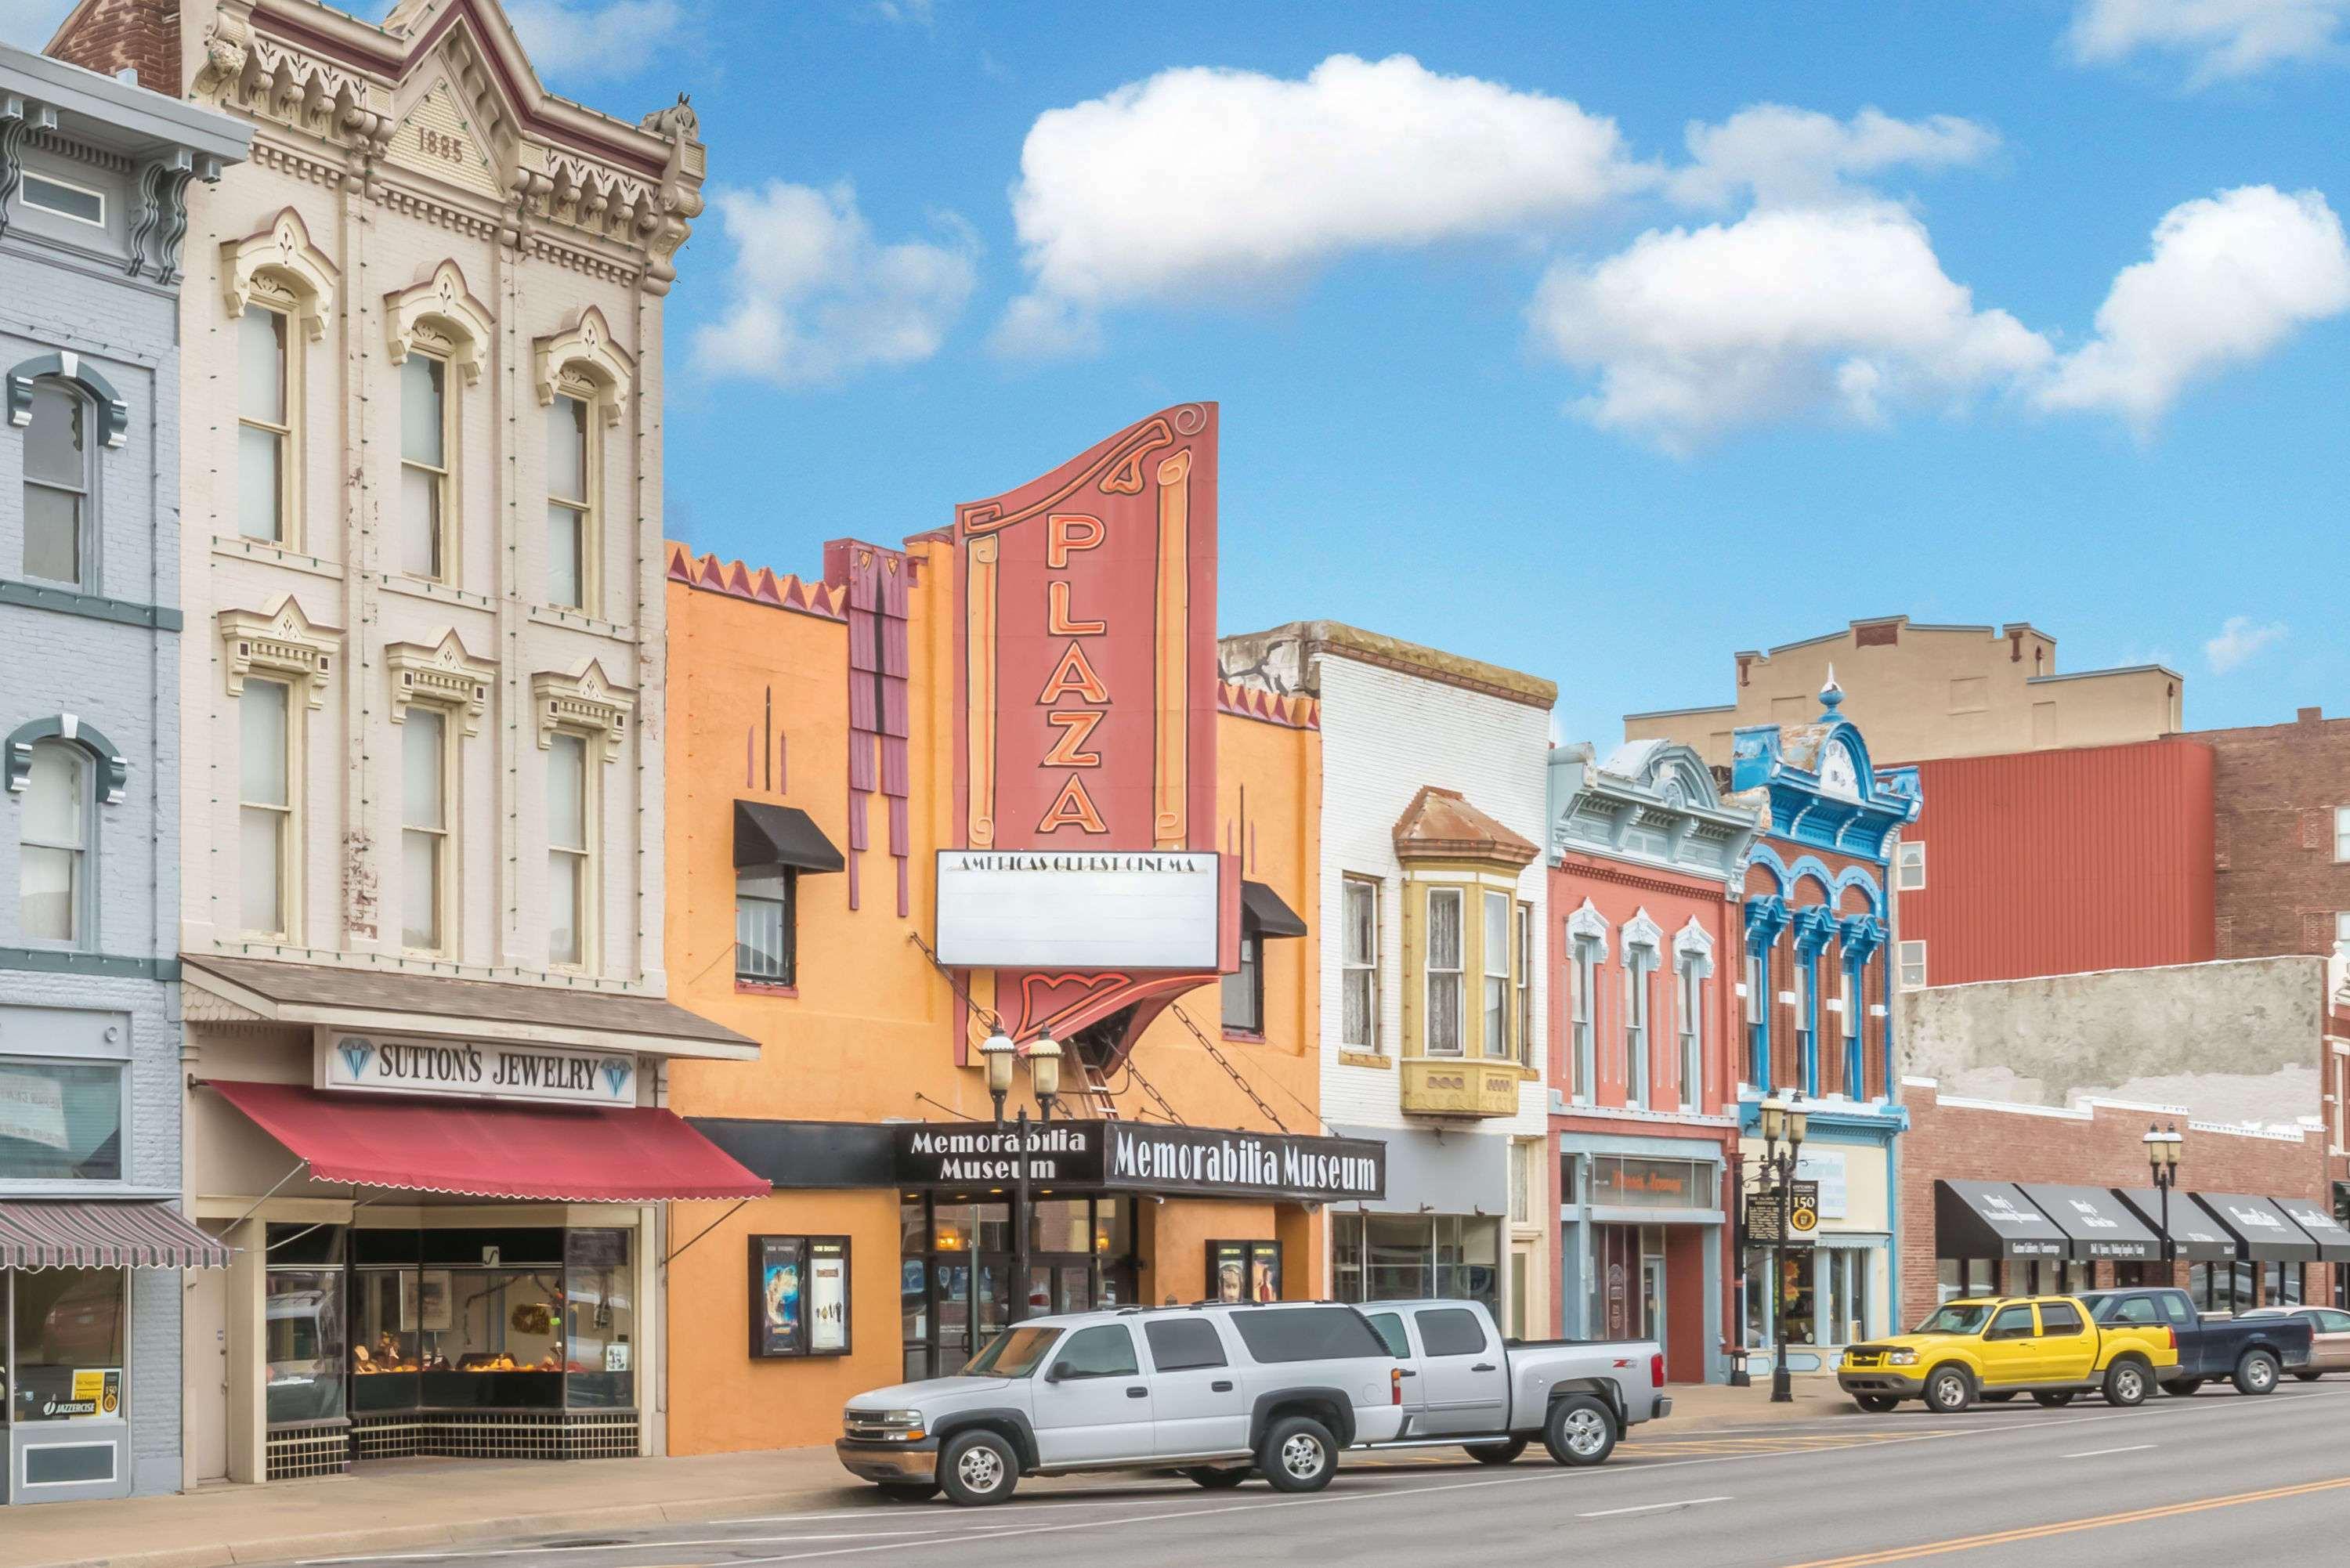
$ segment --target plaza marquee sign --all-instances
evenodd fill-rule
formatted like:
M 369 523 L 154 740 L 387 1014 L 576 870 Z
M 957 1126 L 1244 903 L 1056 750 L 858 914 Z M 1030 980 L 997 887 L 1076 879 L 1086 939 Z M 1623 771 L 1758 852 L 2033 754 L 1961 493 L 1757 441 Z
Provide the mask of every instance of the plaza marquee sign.
M 941 961 L 956 966 L 1214 970 L 1217 963 L 1220 873 L 1217 855 L 1211 852 L 1013 851 L 944 850 L 938 857 L 938 950 Z
M 317 1034 L 314 1085 L 321 1090 L 623 1106 L 637 1104 L 637 1061 L 634 1055 L 528 1044 L 387 1037 L 320 1028 Z
M 1021 1179 L 1024 1165 L 1028 1181 L 1065 1187 L 1196 1196 L 1337 1201 L 1382 1199 L 1385 1192 L 1386 1146 L 1377 1140 L 1263 1134 L 1104 1121 L 1076 1121 L 1029 1127 L 1024 1150 L 1017 1129 L 982 1123 L 903 1125 L 896 1130 L 895 1179 L 904 1186 L 1000 1189 Z

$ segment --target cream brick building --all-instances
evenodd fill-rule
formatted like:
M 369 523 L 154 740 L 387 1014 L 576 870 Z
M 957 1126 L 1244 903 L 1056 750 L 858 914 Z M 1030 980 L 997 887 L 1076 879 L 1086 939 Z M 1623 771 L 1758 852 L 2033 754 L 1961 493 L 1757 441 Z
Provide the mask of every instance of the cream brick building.
M 1842 630 L 1772 648 L 1736 652 L 1732 703 L 1628 714 L 1625 721 L 1626 740 L 1660 739 L 1691 745 L 1713 766 L 1730 764 L 1731 732 L 1742 726 L 1808 721 L 1830 671 L 1846 694 L 1843 712 L 1865 726 L 1877 760 L 1893 763 L 2122 743 L 2154 739 L 2183 729 L 2183 678 L 2158 663 L 2060 674 L 2054 638 L 2024 622 L 2002 626 L 1917 625 L 1905 616 L 1852 621 Z
M 1552 1318 L 1555 1216 L 1549 1204 L 1546 930 L 1546 755 L 1555 685 L 1539 678 L 1319 619 L 1221 639 L 1220 658 L 1226 679 L 1319 699 L 1324 750 L 1320 857 L 1321 1113 L 1329 1133 L 1382 1139 L 1389 1151 L 1386 1199 L 1333 1213 L 1334 1282 L 1343 1299 L 1442 1294 L 1482 1296 L 1516 1335 L 1544 1334 Z
M 662 1002 L 662 306 L 702 187 L 704 153 L 684 100 L 632 123 L 547 93 L 494 0 L 402 0 L 378 26 L 310 0 L 84 0 L 51 51 L 224 110 L 254 126 L 253 161 L 191 194 L 182 340 L 184 983 L 188 1031 L 187 1179 L 195 1211 L 240 1249 L 235 1266 L 189 1298 L 187 1480 L 273 1479 L 338 1469 L 355 1458 L 438 1452 L 571 1457 L 660 1451 L 657 1275 L 667 1189 L 627 1167 L 624 1138 L 694 1137 L 660 1107 L 668 1057 L 751 1055 L 750 1043 Z M 617 1180 L 530 1183 L 474 1170 L 549 1137 L 612 1161 Z M 361 1175 L 333 1165 L 366 1139 L 418 1152 Z

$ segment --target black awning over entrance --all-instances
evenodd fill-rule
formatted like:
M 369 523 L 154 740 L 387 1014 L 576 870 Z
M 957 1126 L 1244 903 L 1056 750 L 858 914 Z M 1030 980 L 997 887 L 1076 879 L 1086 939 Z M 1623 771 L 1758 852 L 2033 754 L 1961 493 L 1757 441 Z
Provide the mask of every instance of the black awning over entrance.
M 1259 882 L 1244 880 L 1243 884 L 1243 912 L 1259 934 L 1271 938 L 1302 938 L 1308 934 L 1308 925 L 1270 887 Z
M 2197 1193 L 2193 1195 L 2241 1245 L 2243 1257 L 2253 1262 L 2314 1262 L 2319 1256 L 2318 1245 L 2265 1199 L 2244 1195 Z
M 2074 1259 L 2158 1260 L 2161 1254 L 2160 1240 L 2154 1231 L 2109 1189 L 2020 1183 L 2022 1192 L 2069 1238 Z
M 2062 1258 L 2073 1255 L 2070 1238 L 2011 1183 L 1939 1179 L 1936 1184 L 1936 1256 L 1942 1258 Z
M 735 801 L 733 861 L 736 868 L 778 867 L 813 873 L 840 872 L 846 868 L 844 857 L 804 811 L 766 802 Z
M 2331 1262 L 2350 1262 L 2350 1231 L 2319 1199 L 2280 1199 L 2274 1200 L 2275 1207 L 2290 1220 L 2311 1237 L 2318 1246 L 2320 1261 Z
M 2237 1254 L 2235 1239 L 2184 1192 L 2173 1189 L 2168 1196 L 2168 1232 L 2177 1259 L 2191 1262 L 2213 1262 L 2233 1260 Z M 2158 1236 L 2163 1233 L 2162 1195 L 2152 1189 L 2115 1189 L 2117 1196 Z

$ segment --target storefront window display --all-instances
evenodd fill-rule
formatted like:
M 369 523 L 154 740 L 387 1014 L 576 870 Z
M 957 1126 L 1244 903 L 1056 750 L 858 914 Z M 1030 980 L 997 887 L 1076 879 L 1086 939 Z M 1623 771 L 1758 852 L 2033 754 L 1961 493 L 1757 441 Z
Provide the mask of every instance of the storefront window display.
M 43 1062 L 13 1057 L 0 1060 L 0 1181 L 119 1181 L 122 1176 L 120 1143 L 123 1069 L 120 1064 Z
M 127 1274 L 120 1269 L 57 1269 L 0 1273 L 0 1324 L 13 1314 L 13 1328 L 0 1341 L 0 1384 L 8 1391 L 7 1417 L 19 1425 L 122 1417 Z
M 1937 1261 L 1937 1303 L 1957 1299 L 1989 1296 L 1997 1293 L 1996 1280 L 1997 1264 L 1993 1260 L 1979 1259 L 1966 1260 L 1942 1259 Z
M 968 1202 L 951 1197 L 909 1191 L 901 1199 L 900 1318 L 905 1375 L 911 1379 L 953 1372 L 1009 1323 L 1013 1288 L 1013 1232 L 1008 1202 Z M 1133 1253 L 1131 1199 L 1120 1196 L 1039 1196 L 1031 1203 L 1028 1315 L 1136 1303 L 1138 1262 Z
M 1870 1332 L 1873 1251 L 1864 1247 L 1821 1246 L 1787 1249 L 1777 1256 L 1775 1303 L 1770 1282 L 1773 1277 L 1772 1253 L 1759 1251 L 1749 1254 L 1750 1285 L 1746 1301 L 1749 1345 L 1764 1348 L 1774 1343 L 1773 1304 L 1783 1303 L 1787 1315 L 1787 1343 L 1792 1346 L 1833 1346 L 1865 1341 Z
M 2189 1271 L 2189 1293 L 2199 1308 L 2206 1312 L 2229 1313 L 2243 1311 L 2256 1304 L 2256 1264 L 2240 1261 L 2232 1262 L 2192 1262 Z
M 1350 1302 L 1423 1298 L 1474 1299 L 1500 1311 L 1500 1218 L 1354 1213 L 1334 1216 L 1336 1278 L 1338 1298 Z

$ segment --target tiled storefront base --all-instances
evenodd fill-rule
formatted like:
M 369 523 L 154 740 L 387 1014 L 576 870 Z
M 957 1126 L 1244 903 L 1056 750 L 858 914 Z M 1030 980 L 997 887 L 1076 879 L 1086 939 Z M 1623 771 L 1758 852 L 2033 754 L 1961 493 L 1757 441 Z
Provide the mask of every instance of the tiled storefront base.
M 639 1453 L 639 1422 L 635 1411 L 413 1411 L 361 1416 L 344 1425 L 273 1430 L 268 1442 L 268 1479 L 272 1480 L 343 1472 L 356 1460 L 436 1457 L 494 1459 L 574 1459 L 635 1457 Z

